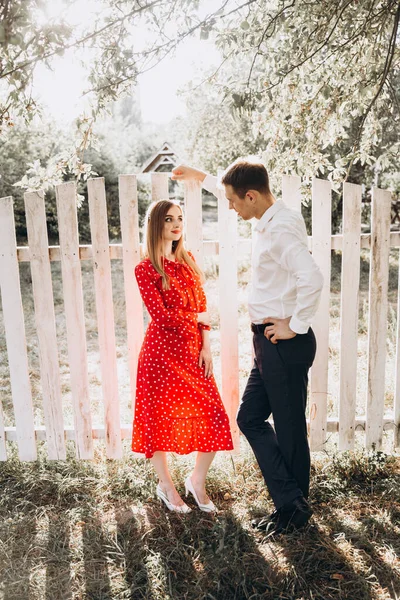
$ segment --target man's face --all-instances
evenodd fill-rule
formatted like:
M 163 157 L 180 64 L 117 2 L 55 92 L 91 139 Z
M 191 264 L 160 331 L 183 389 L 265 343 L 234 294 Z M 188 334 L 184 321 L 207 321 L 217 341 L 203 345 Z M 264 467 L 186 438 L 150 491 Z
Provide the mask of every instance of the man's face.
M 235 210 L 243 220 L 248 220 L 254 217 L 255 207 L 254 198 L 255 200 L 255 195 L 253 191 L 249 190 L 244 198 L 240 198 L 235 192 L 233 187 L 230 185 L 225 185 L 225 195 L 229 202 L 229 209 Z

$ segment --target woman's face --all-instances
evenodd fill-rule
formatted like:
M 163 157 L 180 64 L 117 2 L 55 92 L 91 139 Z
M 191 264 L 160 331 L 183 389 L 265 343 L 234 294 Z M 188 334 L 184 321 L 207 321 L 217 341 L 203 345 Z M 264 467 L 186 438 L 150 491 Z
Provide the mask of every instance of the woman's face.
M 182 212 L 179 206 L 173 205 L 169 208 L 164 221 L 163 237 L 165 241 L 177 241 L 181 238 L 183 231 L 183 217 Z

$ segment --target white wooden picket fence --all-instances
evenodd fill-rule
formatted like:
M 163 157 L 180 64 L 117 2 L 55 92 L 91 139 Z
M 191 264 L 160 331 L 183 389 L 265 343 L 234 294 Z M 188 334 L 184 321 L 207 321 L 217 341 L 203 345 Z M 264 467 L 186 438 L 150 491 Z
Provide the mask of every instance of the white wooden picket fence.
M 87 459 L 93 458 L 93 438 L 104 438 L 108 457 L 119 458 L 122 454 L 122 439 L 131 436 L 131 422 L 121 424 L 120 419 L 110 260 L 122 260 L 127 317 L 127 335 L 132 406 L 134 402 L 137 359 L 143 337 L 143 308 L 133 273 L 140 256 L 136 175 L 120 175 L 119 187 L 122 244 L 109 244 L 104 180 L 98 177 L 87 182 L 92 246 L 79 246 L 74 182 L 58 185 L 56 190 L 60 245 L 48 247 L 44 198 L 43 192 L 25 193 L 28 247 L 16 247 L 12 197 L 0 198 L 0 281 L 15 421 L 15 427 L 5 427 L 0 405 L 0 460 L 7 460 L 7 440 L 16 441 L 21 460 L 35 460 L 37 455 L 36 440 L 46 440 L 49 459 L 65 459 L 66 453 L 65 440 L 74 439 L 78 458 Z M 324 275 L 325 282 L 319 309 L 313 324 L 319 350 L 311 372 L 309 429 L 311 448 L 317 450 L 323 447 L 328 431 L 339 431 L 339 449 L 350 449 L 354 446 L 355 428 L 365 428 L 366 447 L 381 447 L 383 429 L 394 428 L 395 445 L 399 445 L 400 403 L 400 354 L 397 350 L 394 415 L 384 419 L 385 364 L 388 296 L 389 248 L 400 246 L 400 233 L 390 233 L 391 193 L 374 187 L 372 195 L 372 234 L 361 234 L 361 186 L 344 183 L 343 218 L 343 235 L 331 235 L 331 187 L 329 181 L 314 179 L 312 192 L 312 235 L 309 239 L 310 250 Z M 187 245 L 202 265 L 204 255 L 219 255 L 221 363 L 222 375 L 222 397 L 229 416 L 236 445 L 239 436 L 235 418 L 239 401 L 237 257 L 250 251 L 251 240 L 237 238 L 237 216 L 222 196 L 218 203 L 219 241 L 203 241 L 201 187 L 194 183 L 185 185 Z M 87 357 L 80 260 L 93 260 L 104 409 L 104 427 L 93 427 L 90 406 Z M 341 334 L 339 419 L 327 419 L 330 281 L 331 249 L 342 250 Z M 30 261 L 39 349 L 45 426 L 35 428 L 19 276 L 18 261 Z M 371 248 L 369 308 L 368 386 L 365 418 L 356 418 L 356 390 L 360 248 Z M 50 261 L 61 261 L 71 388 L 74 410 L 74 428 L 64 427 Z M 300 176 L 284 176 L 282 196 L 285 203 L 296 210 L 301 210 Z M 152 199 L 168 198 L 168 173 L 152 173 Z M 400 319 L 396 338 L 400 340 Z

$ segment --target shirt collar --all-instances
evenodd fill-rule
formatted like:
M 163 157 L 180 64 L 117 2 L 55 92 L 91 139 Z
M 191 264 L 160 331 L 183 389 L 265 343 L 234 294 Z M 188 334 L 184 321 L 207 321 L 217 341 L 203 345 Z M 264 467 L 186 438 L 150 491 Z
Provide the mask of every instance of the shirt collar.
M 272 205 L 272 206 L 267 209 L 262 216 L 256 223 L 254 227 L 254 231 L 260 232 L 264 230 L 269 222 L 271 221 L 275 214 L 285 207 L 285 206 L 282 200 L 276 200 Z

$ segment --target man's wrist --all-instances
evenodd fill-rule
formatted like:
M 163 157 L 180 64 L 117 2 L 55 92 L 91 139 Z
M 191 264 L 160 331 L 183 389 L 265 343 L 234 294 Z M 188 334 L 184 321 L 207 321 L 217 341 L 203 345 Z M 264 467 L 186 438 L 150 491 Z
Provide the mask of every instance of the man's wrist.
M 196 170 L 196 174 L 195 177 L 198 182 L 203 183 L 203 182 L 207 175 L 208 174 L 204 172 L 199 170 Z
M 308 330 L 310 326 L 311 325 L 307 322 L 302 321 L 297 318 L 298 317 L 292 316 L 290 319 L 289 323 L 289 327 L 293 333 L 299 334 L 303 334 L 307 333 Z

